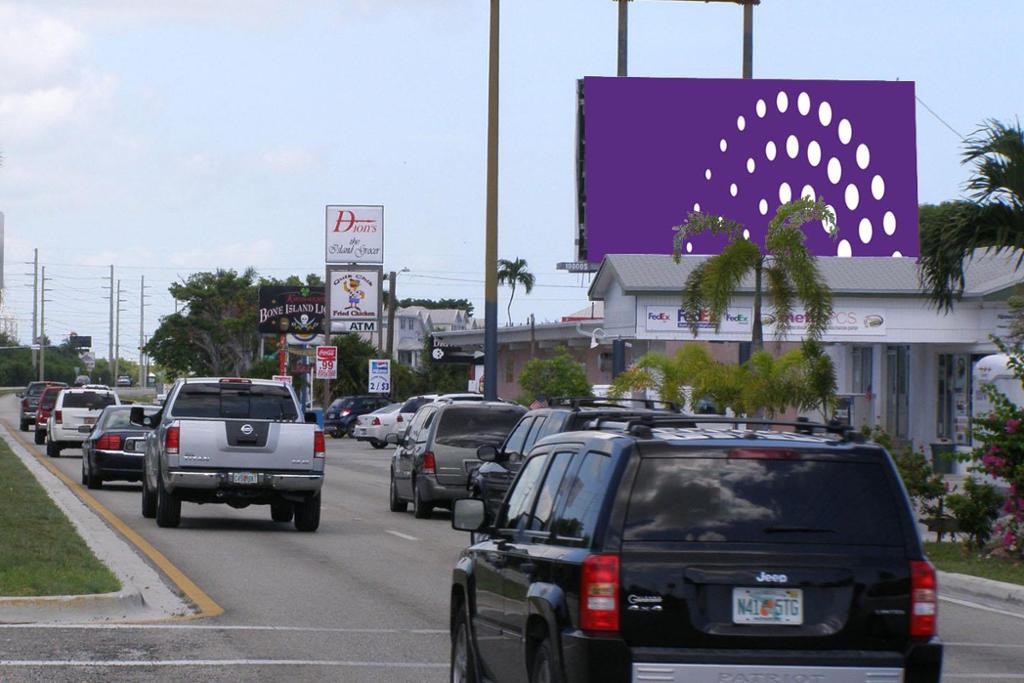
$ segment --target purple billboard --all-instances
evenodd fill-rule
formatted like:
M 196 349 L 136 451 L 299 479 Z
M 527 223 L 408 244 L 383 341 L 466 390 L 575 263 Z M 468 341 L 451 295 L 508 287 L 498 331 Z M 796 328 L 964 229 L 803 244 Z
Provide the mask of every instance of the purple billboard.
M 824 256 L 915 256 L 919 255 L 914 86 L 913 82 L 625 78 L 591 77 L 583 80 L 582 168 L 584 175 L 582 222 L 578 259 L 596 264 L 608 253 L 672 253 L 674 230 L 693 209 L 717 214 L 744 224 L 751 239 L 762 244 L 768 224 L 779 205 L 802 196 L 821 197 L 834 209 L 838 231 L 833 239 L 821 223 L 806 224 L 807 244 L 813 254 Z M 684 244 L 686 254 L 717 254 L 728 238 L 704 233 Z

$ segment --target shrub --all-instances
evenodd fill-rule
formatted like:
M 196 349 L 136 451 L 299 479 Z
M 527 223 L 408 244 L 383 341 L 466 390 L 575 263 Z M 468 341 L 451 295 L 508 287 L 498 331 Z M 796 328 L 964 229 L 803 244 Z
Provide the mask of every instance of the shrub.
M 956 493 L 948 495 L 945 503 L 952 513 L 957 522 L 959 532 L 967 534 L 968 544 L 980 549 L 984 547 L 993 533 L 993 523 L 999 515 L 999 508 L 1002 501 L 1001 497 L 994 487 L 989 484 L 975 481 L 972 477 L 964 481 L 963 493 Z

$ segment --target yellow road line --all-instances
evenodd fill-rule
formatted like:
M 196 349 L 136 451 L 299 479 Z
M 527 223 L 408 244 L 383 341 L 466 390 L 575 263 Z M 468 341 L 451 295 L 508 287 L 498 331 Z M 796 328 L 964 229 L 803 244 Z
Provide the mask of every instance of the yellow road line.
M 65 474 L 54 464 L 44 457 L 18 433 L 9 421 L 5 419 L 4 423 L 11 435 L 46 468 L 59 479 L 86 504 L 155 564 L 177 587 L 181 592 L 199 608 L 199 613 L 182 617 L 172 617 L 166 621 L 214 617 L 223 613 L 224 609 L 172 563 L 157 549 L 93 496 L 77 482 Z

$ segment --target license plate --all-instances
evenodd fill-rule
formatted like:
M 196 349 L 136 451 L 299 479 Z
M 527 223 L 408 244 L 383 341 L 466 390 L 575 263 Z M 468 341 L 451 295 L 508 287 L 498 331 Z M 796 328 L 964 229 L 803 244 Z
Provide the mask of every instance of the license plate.
M 365 428 L 357 428 L 355 431 L 356 436 L 365 436 L 367 433 L 367 429 Z
M 88 425 L 95 424 L 98 418 L 94 417 L 84 417 L 83 419 L 83 423 Z
M 803 597 L 801 589 L 777 588 L 733 588 L 733 624 L 799 625 L 803 624 Z
M 258 483 L 258 475 L 254 472 L 234 472 L 230 473 L 230 483 L 237 484 L 249 485 Z

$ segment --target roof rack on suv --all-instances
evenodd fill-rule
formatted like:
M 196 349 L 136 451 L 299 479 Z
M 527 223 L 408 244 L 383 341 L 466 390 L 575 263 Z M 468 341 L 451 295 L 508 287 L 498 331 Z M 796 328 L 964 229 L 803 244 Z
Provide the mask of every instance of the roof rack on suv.
M 652 399 L 630 398 L 623 397 L 619 398 L 603 397 L 554 397 L 548 399 L 548 407 L 562 406 L 574 408 L 589 407 L 637 407 L 638 404 L 647 409 L 655 410 L 659 409 L 678 412 L 680 408 L 673 402 Z
M 691 416 L 683 417 L 664 415 L 643 415 L 627 419 L 624 430 L 639 436 L 650 436 L 651 429 L 666 427 L 692 428 L 695 422 L 702 424 L 720 424 L 733 425 L 736 429 L 741 424 L 747 425 L 750 436 L 755 437 L 755 430 L 749 426 L 770 427 L 794 427 L 797 433 L 810 435 L 817 431 L 838 436 L 845 442 L 863 443 L 867 440 L 860 431 L 847 425 L 833 421 L 828 423 L 813 422 L 801 419 L 793 420 L 779 420 L 756 417 Z M 622 422 L 614 417 L 601 417 L 596 420 L 595 429 L 601 429 L 601 422 Z

